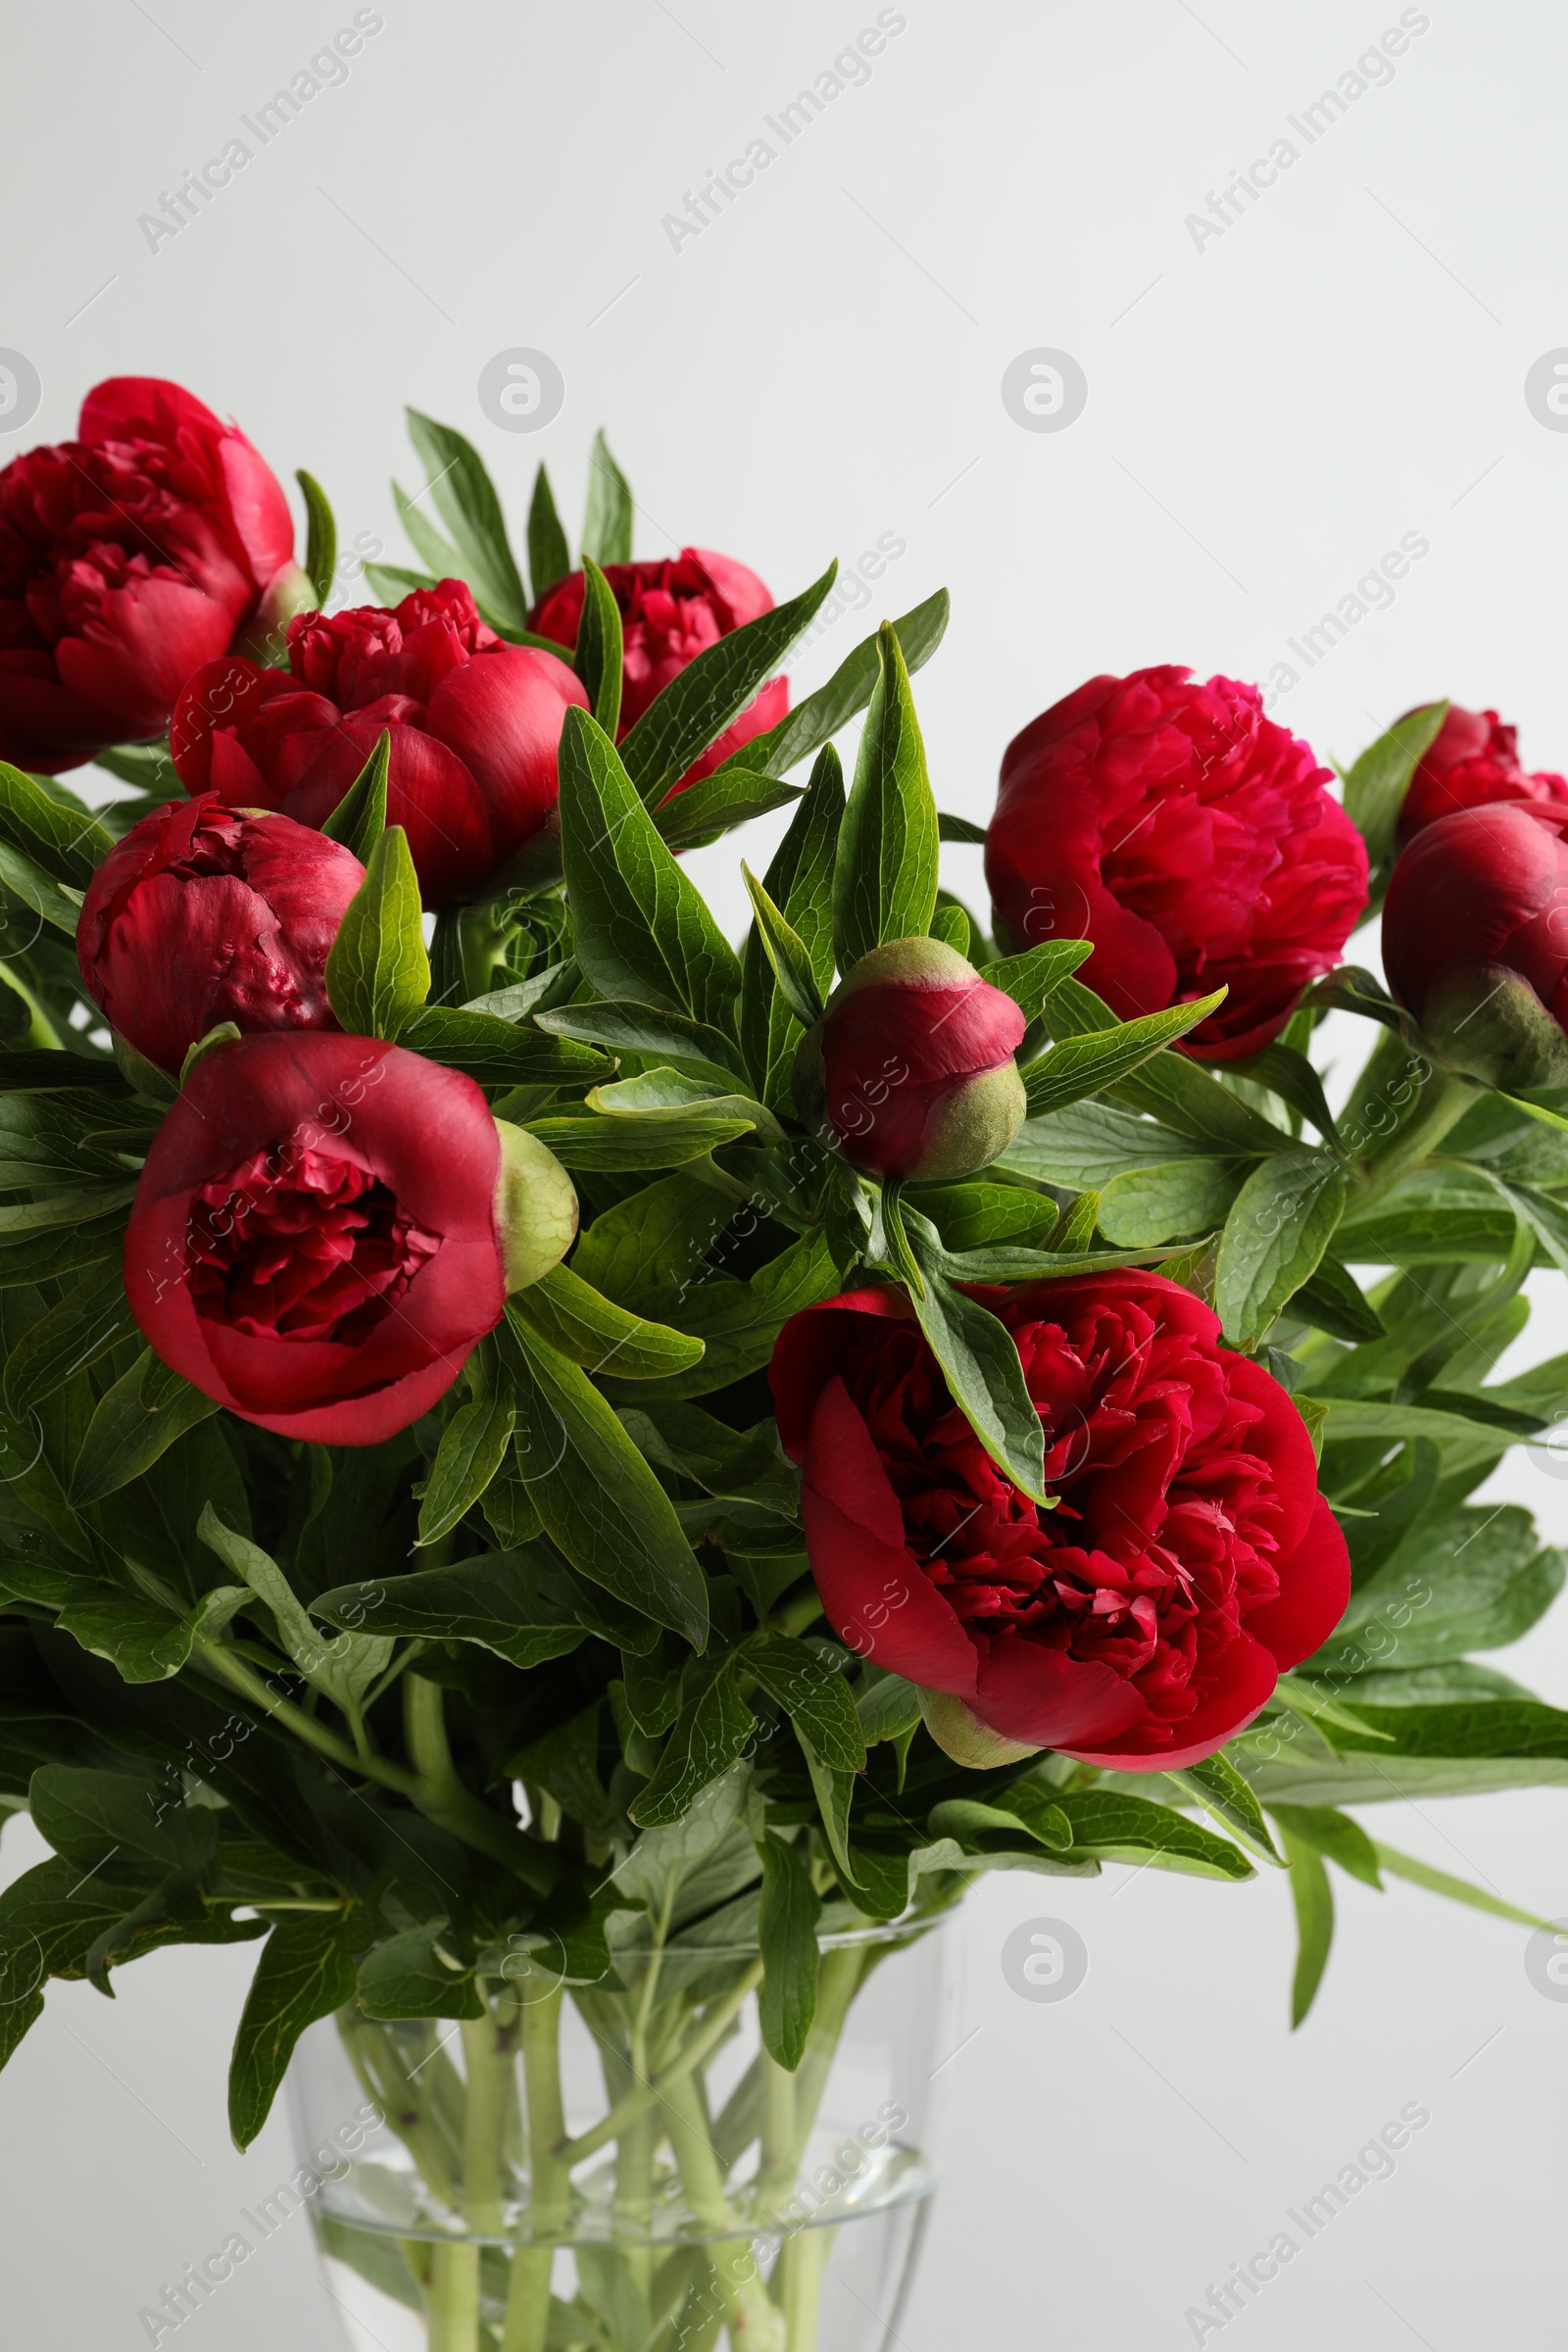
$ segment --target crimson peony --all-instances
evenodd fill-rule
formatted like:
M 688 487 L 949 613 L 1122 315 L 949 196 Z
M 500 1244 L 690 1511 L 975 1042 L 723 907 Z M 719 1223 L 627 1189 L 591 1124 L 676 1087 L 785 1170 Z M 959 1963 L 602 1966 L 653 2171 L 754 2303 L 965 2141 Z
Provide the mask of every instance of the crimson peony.
M 608 565 L 604 574 L 620 610 L 623 637 L 623 677 L 618 735 L 623 737 L 661 691 L 699 655 L 727 634 L 772 609 L 773 599 L 760 579 L 745 565 L 716 552 L 687 548 L 677 558 Z M 772 679 L 685 773 L 673 789 L 680 790 L 710 773 L 742 746 L 780 721 L 788 710 L 788 680 Z M 584 599 L 584 574 L 573 571 L 548 590 L 529 617 L 533 630 L 574 649 Z
M 1500 722 L 1495 710 L 1477 713 L 1451 705 L 1438 734 L 1415 769 L 1398 817 L 1398 839 L 1405 844 L 1434 820 L 1462 809 L 1506 801 L 1534 801 L 1549 806 L 1568 806 L 1568 779 L 1548 771 L 1530 773 L 1522 768 L 1516 753 L 1517 728 Z
M 387 819 L 405 829 L 427 907 L 474 900 L 514 878 L 555 838 L 558 795 L 557 753 L 565 709 L 588 701 L 574 673 L 549 653 L 506 644 L 480 618 L 467 587 L 448 579 L 432 589 L 414 591 L 393 610 L 372 607 L 296 616 L 288 630 L 289 669 L 282 671 L 232 659 L 198 669 L 180 697 L 170 741 L 174 766 L 189 792 L 215 791 L 228 805 L 279 808 L 305 825 L 320 826 L 352 785 L 385 728 L 391 733 Z
M 384 1041 L 326 1034 L 251 1036 L 201 1058 L 153 1141 L 138 1188 L 123 1251 L 124 1286 L 135 1320 L 160 1357 L 196 1387 L 244 1418 L 285 1436 L 328 1444 L 374 1445 L 411 1424 L 450 1388 L 475 1344 L 499 1321 L 507 1292 L 545 1273 L 572 1240 L 576 1205 L 565 1174 L 532 1136 L 499 1129 L 473 1081 Z
M 1200 685 L 1184 667 L 1164 665 L 1117 677 L 1098 676 L 1034 720 L 1007 747 L 984 856 L 1000 940 L 1019 952 L 1052 937 L 1090 937 L 1096 948 L 1080 974 L 1125 1019 L 1228 987 L 1226 1002 L 1185 1039 L 1183 1051 L 1223 1062 L 1251 1055 L 1280 1034 L 1305 985 L 1334 965 L 1367 900 L 1367 856 L 1354 826 L 1324 788 L 1330 779 L 1306 745 L 1264 716 L 1256 687 L 1217 677 Z
M 77 959 L 84 983 L 113 1027 L 152 1063 L 177 1073 L 189 1047 L 219 1023 L 233 1021 L 242 1031 L 336 1028 L 325 997 L 325 962 L 343 915 L 366 875 L 350 851 L 277 813 L 236 813 L 209 793 L 191 802 L 166 804 L 137 822 L 97 868 L 85 896 L 77 931 Z
M 224 654 L 256 620 L 266 625 L 297 610 L 310 589 L 293 559 L 293 527 L 283 490 L 250 442 L 178 385 L 157 378 L 120 377 L 101 383 L 83 402 L 76 441 L 27 451 L 0 471 L 0 755 L 24 768 L 50 773 L 80 764 L 104 747 L 162 735 L 183 682 L 198 665 Z
M 1048 1746 L 1123 1771 L 1180 1768 L 1214 1752 L 1260 1711 L 1282 1672 L 1312 1653 L 1333 1630 L 1349 1596 L 1347 1544 L 1317 1486 L 1312 1443 L 1289 1396 L 1259 1365 L 1220 1346 L 1217 1317 L 1188 1291 L 1155 1274 L 1128 1270 L 971 1294 L 1011 1331 L 1045 1432 L 1046 1480 L 1059 1503 L 1043 1511 L 1011 1485 L 984 1451 L 957 1407 L 901 1292 L 862 1289 L 793 1316 L 778 1338 L 769 1374 L 783 1445 L 802 1470 L 808 1554 L 829 1623 L 851 1647 L 923 1688 L 933 1731 L 968 1762 Z

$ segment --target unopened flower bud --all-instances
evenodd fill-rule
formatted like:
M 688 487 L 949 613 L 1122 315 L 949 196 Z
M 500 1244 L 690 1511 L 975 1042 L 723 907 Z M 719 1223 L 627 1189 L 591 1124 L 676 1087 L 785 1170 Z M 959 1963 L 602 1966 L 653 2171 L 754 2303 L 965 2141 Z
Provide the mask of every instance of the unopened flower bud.
M 1026 1114 L 1026 1097 L 1013 1055 L 1027 1024 L 1014 1000 L 982 979 L 965 957 L 938 939 L 914 938 L 884 944 L 861 958 L 834 992 L 820 1019 L 807 1032 L 798 1049 L 792 1083 L 797 1109 L 809 1126 L 824 1131 L 853 1166 L 885 1179 L 958 1180 L 990 1164 L 1011 1145 Z
M 1396 861 L 1383 915 L 1383 958 L 1392 992 L 1418 1021 L 1437 1054 L 1455 1069 L 1503 1090 L 1568 1085 L 1568 809 L 1521 802 L 1461 810 L 1426 825 Z

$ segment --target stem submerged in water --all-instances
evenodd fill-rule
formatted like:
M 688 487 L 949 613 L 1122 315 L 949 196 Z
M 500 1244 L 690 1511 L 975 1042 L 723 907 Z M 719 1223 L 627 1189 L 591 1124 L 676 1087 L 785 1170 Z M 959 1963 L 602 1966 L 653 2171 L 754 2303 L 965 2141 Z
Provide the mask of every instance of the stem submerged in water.
M 569 2170 L 557 2151 L 565 2134 L 559 2049 L 559 2033 L 563 1994 L 559 1985 L 541 1999 L 523 2003 L 520 2022 L 530 2178 L 530 2232 L 534 2238 L 564 2232 L 569 2216 Z M 501 2352 L 545 2352 L 549 2327 L 554 2246 L 548 2242 L 518 2244 L 513 2255 Z
M 858 1943 L 823 1953 L 816 2015 L 800 2068 L 792 2074 L 759 2050 L 720 2112 L 708 2071 L 760 1976 L 760 1960 L 738 1957 L 699 2002 L 670 1966 L 657 1970 L 653 1954 L 629 1989 L 582 1988 L 575 2001 L 601 2048 L 608 2112 L 588 2131 L 568 2137 L 561 2057 L 562 1986 L 529 2000 L 543 1979 L 481 1988 L 486 2010 L 475 2020 L 382 2027 L 352 2009 L 339 2020 L 344 2042 L 360 2078 L 414 2159 L 433 2217 L 461 2215 L 468 2235 L 409 2238 L 407 2260 L 426 2305 L 429 2352 L 549 2352 L 555 2253 L 574 2244 L 573 2168 L 613 2141 L 612 2232 L 583 2250 L 577 2287 L 586 2328 L 628 2352 L 710 2352 L 722 2336 L 733 2352 L 817 2352 L 823 2278 L 837 2230 L 808 2221 L 819 2198 L 799 2182 L 847 2014 L 866 1972 L 868 1953 Z M 674 2243 L 663 2242 L 660 2147 L 668 2145 L 689 2222 Z M 483 2243 L 510 2254 L 504 2314 L 481 2301 L 495 2262 Z M 424 1700 L 420 1765 L 439 1778 L 438 1718 Z M 753 2241 L 771 2238 L 780 2245 L 770 2279 L 763 2279 Z M 760 2151 L 755 2181 L 735 2189 L 730 2177 L 752 2147 Z M 528 2178 L 519 2238 L 512 2236 L 523 2166 Z M 653 1922 L 661 1952 L 668 1920 Z

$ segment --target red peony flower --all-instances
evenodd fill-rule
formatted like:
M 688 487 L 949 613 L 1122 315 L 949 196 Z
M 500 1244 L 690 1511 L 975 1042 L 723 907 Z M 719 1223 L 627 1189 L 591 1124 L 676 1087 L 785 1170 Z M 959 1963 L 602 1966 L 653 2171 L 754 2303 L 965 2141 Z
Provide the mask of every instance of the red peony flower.
M 1515 727 L 1501 723 L 1494 710 L 1478 713 L 1451 705 L 1441 728 L 1413 774 L 1398 819 L 1398 839 L 1402 845 L 1435 820 L 1458 810 L 1506 801 L 1534 801 L 1549 806 L 1568 806 L 1568 779 L 1547 771 L 1526 772 L 1518 761 Z
M 227 805 L 275 808 L 310 827 L 322 824 L 355 780 L 384 729 L 391 729 L 387 822 L 404 827 L 427 907 L 463 903 L 503 885 L 557 830 L 557 750 L 567 706 L 587 707 L 587 696 L 567 664 L 539 650 L 507 645 L 481 619 L 465 584 L 448 580 L 407 596 L 394 611 L 372 607 L 298 615 L 288 626 L 289 669 L 282 672 L 233 658 L 196 670 L 179 698 L 170 741 L 174 767 L 189 792 L 215 791 Z
M 1444 1058 L 1492 1085 L 1507 1088 L 1568 1084 L 1568 808 L 1515 803 L 1464 809 L 1426 824 L 1396 859 L 1384 909 L 1382 939 L 1385 969 L 1393 995 L 1413 1014 Z
M 981 979 L 967 959 L 938 939 L 920 938 L 888 943 L 862 957 L 831 996 L 822 1017 L 800 1041 L 792 1086 L 800 1116 L 815 1130 L 825 1126 L 841 1153 L 855 1166 L 884 1177 L 952 1181 L 975 1173 L 1007 1150 L 1026 1114 L 1026 1098 L 1013 1056 L 1027 1024 L 1015 1001 Z
M 712 551 L 686 548 L 677 559 L 611 564 L 604 570 L 622 616 L 623 677 L 618 736 L 622 738 L 662 689 L 699 655 L 727 634 L 772 609 L 773 599 L 761 580 L 745 565 Z M 681 790 L 714 770 L 746 743 L 778 723 L 789 710 L 787 679 L 771 679 L 709 750 L 688 769 L 673 789 Z M 531 629 L 574 650 L 584 599 L 584 574 L 573 571 L 548 590 L 529 617 Z
M 0 754 L 24 768 L 51 773 L 82 763 L 105 746 L 160 736 L 192 668 L 225 653 L 255 618 L 297 609 L 305 577 L 292 561 L 293 527 L 282 489 L 249 441 L 178 385 L 156 378 L 121 377 L 100 384 L 83 402 L 77 441 L 29 450 L 0 471 Z
M 210 795 L 158 808 L 132 827 L 98 867 L 86 892 L 77 931 L 77 958 L 84 984 L 114 1028 L 153 1064 L 177 1073 L 189 1047 L 219 1023 L 232 1021 L 243 1031 L 336 1028 L 325 995 L 324 965 L 344 913 L 366 875 L 351 851 L 276 813 L 235 813 Z
M 1080 974 L 1125 1019 L 1228 987 L 1228 1000 L 1183 1042 L 1197 1057 L 1227 1062 L 1253 1054 L 1280 1033 L 1306 984 L 1333 966 L 1367 901 L 1367 863 L 1361 837 L 1324 788 L 1330 777 L 1305 744 L 1264 716 L 1256 688 L 1219 677 L 1200 685 L 1186 668 L 1166 665 L 1119 677 L 1097 676 L 1033 721 L 1007 747 L 984 858 L 1000 938 L 1018 953 L 1052 937 L 1090 937 L 1096 948 Z
M 123 1250 L 125 1293 L 143 1334 L 166 1364 L 243 1418 L 284 1435 L 327 1444 L 373 1445 L 405 1428 L 449 1389 L 477 1341 L 500 1320 L 506 1292 L 505 1239 L 497 1225 L 503 1144 L 479 1087 L 466 1077 L 377 1039 L 310 1034 L 255 1036 L 212 1052 L 199 1062 L 156 1136 L 140 1180 Z
M 1217 1317 L 1190 1293 L 1156 1274 L 1125 1271 L 971 1293 L 1011 1331 L 1045 1430 L 1046 1478 L 1059 1504 L 1041 1511 L 998 1471 L 959 1411 L 901 1292 L 860 1290 L 793 1316 L 777 1342 L 769 1373 L 784 1449 L 802 1466 L 808 1552 L 829 1623 L 850 1646 L 931 1692 L 948 1694 L 933 1720 L 1015 1750 L 1054 1746 L 1089 1762 L 1129 1770 L 1180 1768 L 1214 1752 L 1260 1711 L 1281 1673 L 1312 1653 L 1333 1630 L 1348 1599 L 1348 1546 L 1317 1486 L 1312 1443 L 1289 1396 L 1259 1366 L 1220 1346 Z

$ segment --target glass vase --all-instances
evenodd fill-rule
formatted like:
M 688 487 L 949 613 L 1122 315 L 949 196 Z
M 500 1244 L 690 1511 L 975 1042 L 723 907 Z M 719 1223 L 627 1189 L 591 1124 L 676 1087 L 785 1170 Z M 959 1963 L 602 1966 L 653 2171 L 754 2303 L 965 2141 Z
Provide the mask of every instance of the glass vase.
M 757 2011 L 762 1964 L 755 1945 L 615 1951 L 613 1972 L 599 1985 L 564 1984 L 539 1951 L 507 1956 L 497 1975 L 477 1980 L 471 2019 L 373 2020 L 352 2006 L 303 2035 L 289 2074 L 290 2100 L 301 2158 L 294 2192 L 310 2202 L 327 2283 L 353 2352 L 868 2352 L 892 2343 L 934 2177 L 929 2147 L 941 2061 L 954 2039 L 949 1937 L 940 1922 L 822 1936 L 815 2012 L 798 2067 L 787 2071 L 763 2049 Z

